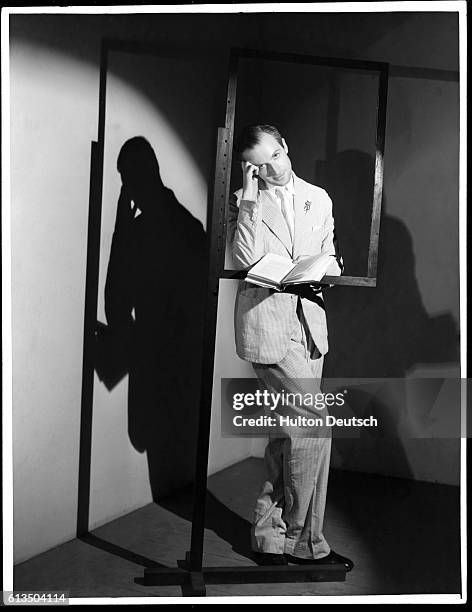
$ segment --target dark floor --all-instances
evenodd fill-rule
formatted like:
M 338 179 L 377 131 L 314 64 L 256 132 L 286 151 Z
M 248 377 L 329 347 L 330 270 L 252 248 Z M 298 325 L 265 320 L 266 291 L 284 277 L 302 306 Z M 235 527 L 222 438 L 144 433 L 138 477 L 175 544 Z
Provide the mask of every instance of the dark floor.
M 356 568 L 346 576 L 346 582 L 219 585 L 207 585 L 207 596 L 318 595 L 442 594 L 460 592 L 459 488 L 455 487 L 342 471 L 332 471 L 330 476 L 324 533 L 333 550 L 353 559 Z M 14 567 L 14 588 L 18 590 L 65 590 L 72 597 L 128 597 L 183 596 L 180 586 L 146 587 L 134 581 L 142 577 L 144 567 L 162 565 L 174 568 L 189 548 L 191 528 L 191 497 L 183 492 L 179 497 L 166 500 L 161 505 L 151 504 L 96 529 L 88 537 L 88 541 L 73 540 Z M 247 459 L 209 478 L 209 495 L 207 505 L 204 566 L 255 565 L 249 557 L 249 522 L 262 471 L 262 459 Z

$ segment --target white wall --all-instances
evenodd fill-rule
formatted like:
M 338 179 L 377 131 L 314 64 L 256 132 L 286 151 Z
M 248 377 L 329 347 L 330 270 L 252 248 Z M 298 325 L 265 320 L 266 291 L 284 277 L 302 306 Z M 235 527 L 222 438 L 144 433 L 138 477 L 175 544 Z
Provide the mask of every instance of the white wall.
M 97 73 L 91 66 L 56 53 L 25 44 L 11 46 L 11 163 L 12 222 L 13 432 L 15 559 L 20 561 L 74 536 L 77 506 L 77 493 L 85 274 L 90 153 L 90 141 L 96 137 Z

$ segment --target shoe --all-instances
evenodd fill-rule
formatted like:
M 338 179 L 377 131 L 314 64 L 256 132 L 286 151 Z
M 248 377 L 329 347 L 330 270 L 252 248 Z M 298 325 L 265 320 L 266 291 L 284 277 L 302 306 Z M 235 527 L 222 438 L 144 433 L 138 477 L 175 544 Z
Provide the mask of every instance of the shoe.
M 271 566 L 278 565 L 276 566 L 284 565 L 288 565 L 288 560 L 284 554 L 264 553 L 258 552 L 254 552 L 254 559 L 258 565 Z
M 331 550 L 331 552 L 326 556 L 322 558 L 316 559 L 311 559 L 301 558 L 291 555 L 286 555 L 289 561 L 293 563 L 299 564 L 320 565 L 328 565 L 341 564 L 345 566 L 348 572 L 352 570 L 354 566 L 353 562 L 346 557 L 342 556 Z

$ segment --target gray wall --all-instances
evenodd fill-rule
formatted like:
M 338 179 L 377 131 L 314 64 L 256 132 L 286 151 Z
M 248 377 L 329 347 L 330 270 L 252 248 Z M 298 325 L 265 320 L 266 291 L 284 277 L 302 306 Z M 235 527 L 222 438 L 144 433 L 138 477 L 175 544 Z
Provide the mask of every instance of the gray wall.
M 183 203 L 198 219 L 205 220 L 207 183 L 211 178 L 216 126 L 223 124 L 228 47 L 242 46 L 385 61 L 398 65 L 457 71 L 457 18 L 451 14 L 358 15 L 82 16 L 13 16 L 11 20 L 11 51 L 13 400 L 15 561 L 24 560 L 75 536 L 77 497 L 83 319 L 90 154 L 90 141 L 97 138 L 99 47 L 102 36 L 156 42 L 168 60 L 165 85 L 183 89 L 183 99 L 159 95 L 159 81 L 151 92 L 144 78 L 150 66 L 135 75 L 114 72 L 117 106 L 109 131 L 110 155 L 107 159 L 102 240 L 101 288 L 119 182 L 112 161 L 122 140 L 145 128 L 152 144 L 165 146 L 163 158 L 176 158 L 185 170 L 185 181 L 170 163 L 164 177 Z M 389 87 L 385 190 L 378 290 L 335 288 L 327 295 L 331 346 L 326 372 L 327 376 L 368 376 L 453 375 L 457 370 L 457 347 L 453 327 L 459 323 L 457 234 L 458 230 L 457 178 L 458 168 L 458 83 L 417 74 L 416 78 L 392 76 Z M 96 380 L 93 432 L 91 524 L 92 528 L 152 500 L 145 457 L 130 444 L 126 420 L 126 379 L 109 394 Z M 424 440 L 379 447 L 370 443 L 334 446 L 334 466 L 457 484 L 458 446 L 448 441 Z M 347 107 L 340 96 L 338 137 L 313 148 L 289 141 L 296 160 L 310 160 L 299 174 L 308 180 L 327 180 L 354 167 L 358 173 L 369 172 L 369 154 L 363 132 L 345 119 L 355 112 L 353 95 Z M 223 440 L 218 435 L 218 377 L 251 375 L 248 367 L 235 357 L 232 327 L 233 282 L 224 282 L 218 328 L 210 471 L 261 450 L 262 444 Z M 415 346 L 405 340 L 420 321 L 424 332 Z M 189 67 L 194 61 L 198 77 L 188 82 Z M 438 344 L 425 342 L 432 324 Z M 404 323 L 401 330 L 394 326 L 399 319 Z M 202 123 L 192 128 L 193 116 Z M 361 190 L 355 197 L 365 201 Z

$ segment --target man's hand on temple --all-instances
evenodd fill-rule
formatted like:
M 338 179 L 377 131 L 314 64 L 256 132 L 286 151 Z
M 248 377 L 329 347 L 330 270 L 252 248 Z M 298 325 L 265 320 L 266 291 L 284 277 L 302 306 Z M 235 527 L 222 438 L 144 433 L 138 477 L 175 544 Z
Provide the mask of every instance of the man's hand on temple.
M 242 161 L 241 165 L 243 176 L 243 185 L 242 200 L 256 201 L 258 190 L 258 184 L 259 168 L 256 166 L 248 162 Z

